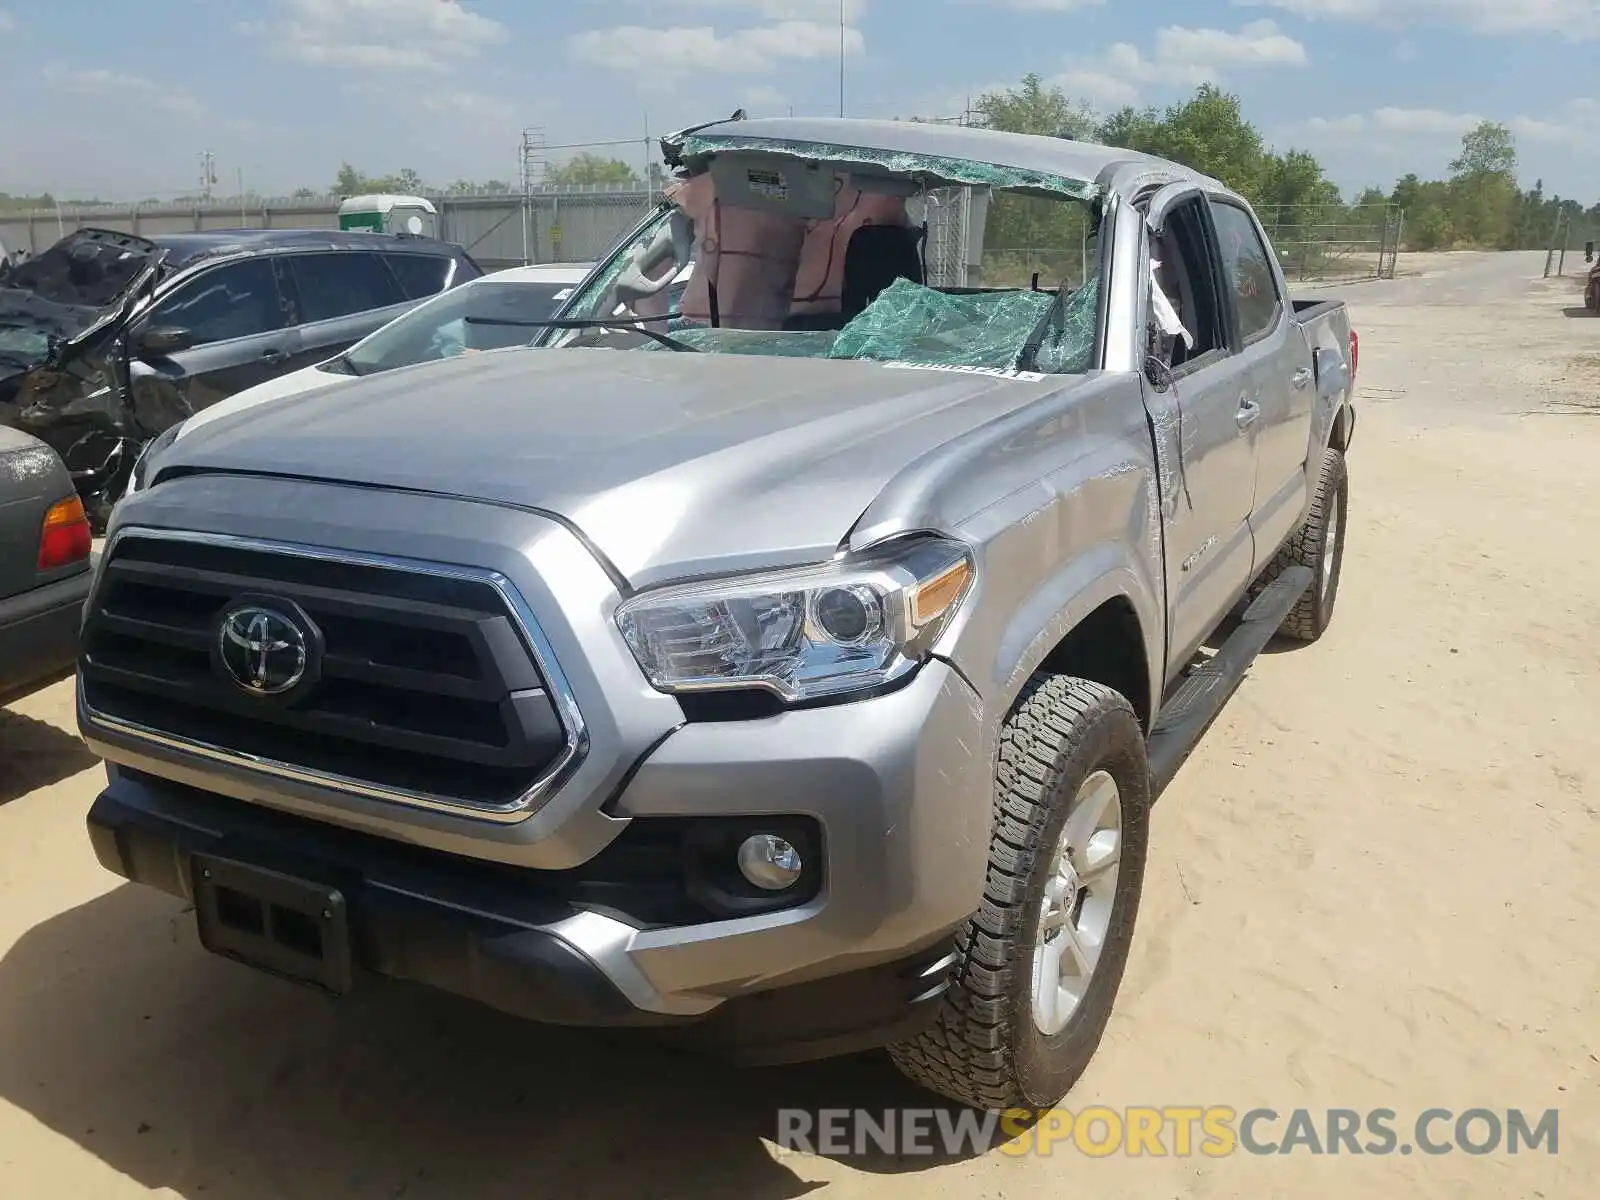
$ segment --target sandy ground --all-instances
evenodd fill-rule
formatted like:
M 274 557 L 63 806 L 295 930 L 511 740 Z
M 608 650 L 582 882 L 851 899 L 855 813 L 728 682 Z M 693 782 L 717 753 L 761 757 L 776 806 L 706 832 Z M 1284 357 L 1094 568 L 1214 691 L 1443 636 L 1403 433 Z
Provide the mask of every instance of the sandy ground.
M 1347 563 L 1336 626 L 1318 646 L 1266 655 L 1155 812 L 1148 883 L 1132 962 L 1107 1040 L 1067 1105 L 1213 1105 L 1396 1110 L 1401 1129 L 1425 1108 L 1560 1109 L 1559 1154 L 1420 1157 L 1088 1157 L 1064 1146 L 1048 1157 L 998 1154 L 938 1161 L 780 1154 L 771 1143 L 777 1106 L 921 1103 L 873 1060 L 750 1073 L 680 1059 L 648 1046 L 529 1026 L 423 991 L 388 986 L 337 1005 L 204 954 L 179 903 L 117 882 L 93 863 L 81 822 L 101 775 L 73 736 L 66 685 L 0 713 L 0 1189 L 8 1197 L 360 1198 L 705 1197 L 1099 1197 L 1592 1196 L 1600 1160 L 1600 959 L 1594 951 L 1600 859 L 1600 501 L 1600 321 L 1582 318 L 1572 281 L 1538 281 L 1543 256 L 1465 256 L 1408 263 L 1419 275 L 1347 288 L 1363 338 L 1362 412 L 1350 466 L 1353 490 Z

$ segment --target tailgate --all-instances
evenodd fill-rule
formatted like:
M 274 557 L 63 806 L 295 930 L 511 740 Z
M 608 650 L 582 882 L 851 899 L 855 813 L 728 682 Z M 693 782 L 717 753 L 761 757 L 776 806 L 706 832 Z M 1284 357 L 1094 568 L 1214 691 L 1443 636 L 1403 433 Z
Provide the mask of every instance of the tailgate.
M 1336 396 L 1350 388 L 1354 369 L 1352 335 L 1348 308 L 1342 300 L 1311 301 L 1294 300 L 1294 318 L 1303 331 L 1316 373 L 1318 394 L 1325 397 Z

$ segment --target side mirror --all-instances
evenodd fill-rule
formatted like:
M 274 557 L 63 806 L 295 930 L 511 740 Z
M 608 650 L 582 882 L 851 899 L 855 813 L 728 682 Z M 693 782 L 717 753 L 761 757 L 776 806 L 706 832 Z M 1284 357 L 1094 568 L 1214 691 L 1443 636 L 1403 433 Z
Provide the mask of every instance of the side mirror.
M 195 338 L 192 332 L 185 328 L 166 326 L 155 326 L 144 329 L 138 336 L 135 343 L 135 350 L 142 357 L 165 357 L 195 346 Z
M 1590 241 L 1585 244 L 1585 262 L 1593 262 L 1595 258 L 1596 244 L 1594 241 Z

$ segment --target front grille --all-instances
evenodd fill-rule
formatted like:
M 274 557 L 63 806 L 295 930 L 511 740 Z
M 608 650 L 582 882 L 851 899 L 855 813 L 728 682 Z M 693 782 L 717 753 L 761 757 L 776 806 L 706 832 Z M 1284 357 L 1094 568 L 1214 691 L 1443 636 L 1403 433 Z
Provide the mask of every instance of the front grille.
M 512 806 L 556 767 L 568 751 L 568 730 L 502 592 L 486 580 L 398 565 L 340 561 L 257 547 L 129 534 L 114 543 L 83 629 L 80 674 L 85 703 L 92 713 L 251 759 L 341 779 L 373 789 L 491 809 Z M 244 691 L 214 664 L 219 618 L 243 597 L 293 602 L 323 635 L 319 678 L 285 704 Z

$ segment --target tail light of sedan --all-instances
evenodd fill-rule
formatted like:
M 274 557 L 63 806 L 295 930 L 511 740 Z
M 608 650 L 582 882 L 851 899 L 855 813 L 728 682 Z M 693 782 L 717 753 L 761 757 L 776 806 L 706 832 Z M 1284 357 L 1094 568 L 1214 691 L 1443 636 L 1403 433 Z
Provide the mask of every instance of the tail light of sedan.
M 81 500 L 74 496 L 50 506 L 44 518 L 41 533 L 38 566 L 39 571 L 49 571 L 89 559 L 92 547 L 92 532 Z

